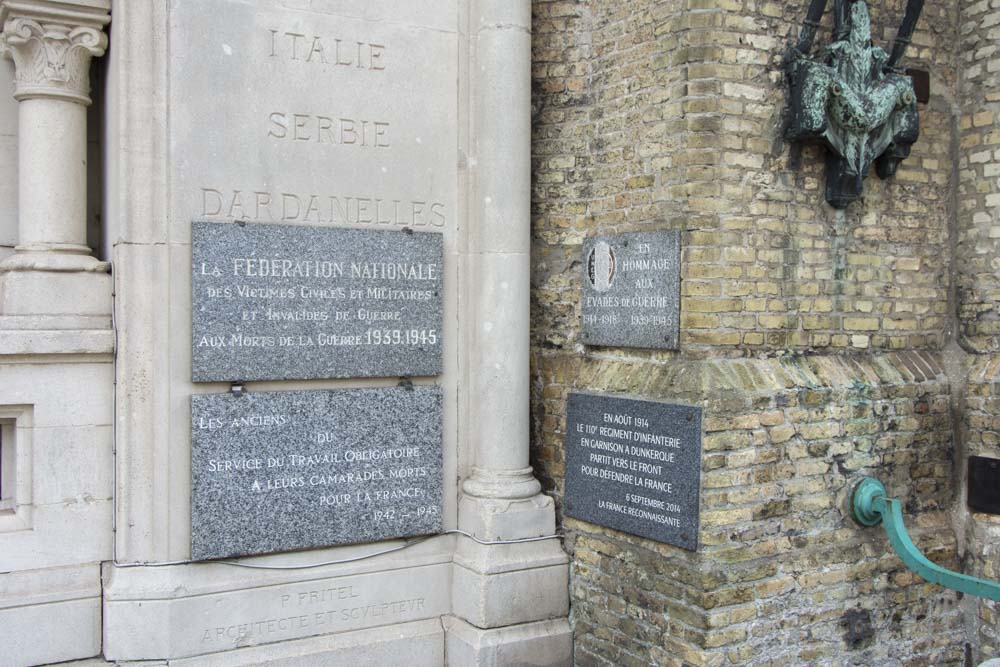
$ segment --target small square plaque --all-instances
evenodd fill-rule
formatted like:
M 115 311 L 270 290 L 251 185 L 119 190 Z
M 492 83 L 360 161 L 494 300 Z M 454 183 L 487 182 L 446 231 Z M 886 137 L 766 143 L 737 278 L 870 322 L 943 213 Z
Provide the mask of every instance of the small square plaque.
M 665 349 L 678 349 L 680 286 L 680 231 L 656 231 L 593 237 L 584 242 L 582 293 L 582 341 L 588 345 Z
M 568 516 L 690 550 L 697 550 L 699 526 L 699 495 L 701 464 L 701 409 L 697 407 L 595 394 L 571 393 L 568 399 L 565 445 L 566 467 L 564 506 Z
M 440 532 L 442 524 L 442 391 L 436 386 L 285 392 L 255 392 L 244 395 L 214 394 L 192 395 L 192 501 L 191 508 L 192 558 L 196 560 L 366 542 Z
M 287 225 L 193 222 L 192 230 L 192 378 L 194 382 L 438 375 L 442 370 L 442 336 L 443 243 L 441 233 L 333 228 Z
M 972 511 L 994 514 L 1000 514 L 1000 460 L 994 458 L 979 456 L 968 456 L 968 477 L 967 504 Z

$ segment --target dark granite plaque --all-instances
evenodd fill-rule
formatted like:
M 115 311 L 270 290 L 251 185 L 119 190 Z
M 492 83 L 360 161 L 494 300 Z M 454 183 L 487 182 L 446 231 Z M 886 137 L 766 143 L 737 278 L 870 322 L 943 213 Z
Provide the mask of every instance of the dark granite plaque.
M 191 525 L 193 560 L 266 553 L 435 533 L 442 529 L 442 392 L 437 386 L 361 389 L 197 395 L 192 396 Z
M 568 397 L 566 437 L 565 513 L 569 516 L 690 550 L 697 550 L 699 526 L 699 495 L 701 460 L 701 408 L 603 395 L 572 393 Z
M 192 231 L 192 378 L 194 382 L 352 377 L 423 376 L 440 374 L 442 359 L 442 238 L 440 234 L 284 225 L 193 222 Z
M 680 233 L 676 231 L 656 231 L 593 237 L 584 242 L 582 293 L 582 337 L 585 344 L 592 345 L 666 349 L 678 349 L 680 276 Z

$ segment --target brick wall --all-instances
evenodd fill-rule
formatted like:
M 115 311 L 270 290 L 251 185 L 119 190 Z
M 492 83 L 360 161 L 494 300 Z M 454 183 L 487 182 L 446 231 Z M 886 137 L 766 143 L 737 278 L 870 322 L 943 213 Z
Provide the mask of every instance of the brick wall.
M 905 64 L 932 71 L 931 101 L 920 107 L 922 135 L 894 180 L 866 179 L 866 198 L 840 213 L 824 203 L 822 154 L 817 148 L 793 149 L 781 140 L 786 89 L 780 67 L 788 38 L 797 35 L 807 4 L 732 0 L 534 0 L 533 465 L 561 508 L 566 394 L 579 389 L 698 404 L 705 408 L 701 546 L 697 554 L 567 518 L 563 524 L 574 560 L 571 587 L 578 665 L 963 664 L 967 637 L 960 596 L 917 579 L 893 555 L 880 529 L 861 529 L 846 517 L 848 485 L 863 473 L 878 476 L 904 502 L 910 531 L 931 558 L 950 568 L 963 566 L 950 515 L 958 498 L 952 395 L 965 389 L 944 373 L 943 351 L 955 326 L 952 286 L 958 144 L 958 4 L 929 0 Z M 583 346 L 579 337 L 580 243 L 591 234 L 652 229 L 682 230 L 681 350 L 673 352 Z M 872 6 L 874 39 L 888 50 L 903 10 L 902 0 Z M 830 40 L 827 27 L 816 37 L 817 48 Z
M 1000 11 L 988 2 L 960 2 L 959 49 L 961 69 L 958 134 L 957 280 L 958 292 L 959 342 L 970 353 L 963 425 L 962 473 L 967 454 L 1000 458 L 1000 359 L 1000 279 L 1000 139 L 996 121 L 1000 110 L 1000 57 L 997 28 L 1000 23 Z M 983 514 L 971 514 L 965 524 L 970 572 L 1000 581 L 1000 518 Z M 970 623 L 976 659 L 1000 656 L 1000 604 L 970 599 Z

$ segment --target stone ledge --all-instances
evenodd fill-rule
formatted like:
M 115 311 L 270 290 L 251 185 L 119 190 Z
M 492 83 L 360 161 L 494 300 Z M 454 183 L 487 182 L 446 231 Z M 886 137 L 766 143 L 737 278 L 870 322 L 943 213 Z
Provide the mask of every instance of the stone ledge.
M 98 563 L 11 572 L 0 574 L 0 634 L 3 638 L 2 663 L 14 665 L 43 664 L 90 657 L 99 654 L 101 645 L 101 587 Z
M 497 667 L 503 665 L 531 665 L 537 667 L 568 667 L 572 664 L 573 648 L 573 638 L 568 619 L 554 619 L 484 630 L 476 627 L 454 616 L 448 616 L 443 619 L 446 636 L 448 665 L 452 667 Z
M 114 351 L 114 332 L 109 329 L 76 329 L 54 330 L 32 329 L 4 329 L 4 318 L 0 317 L 0 358 L 10 357 L 64 355 L 92 355 L 111 356 Z

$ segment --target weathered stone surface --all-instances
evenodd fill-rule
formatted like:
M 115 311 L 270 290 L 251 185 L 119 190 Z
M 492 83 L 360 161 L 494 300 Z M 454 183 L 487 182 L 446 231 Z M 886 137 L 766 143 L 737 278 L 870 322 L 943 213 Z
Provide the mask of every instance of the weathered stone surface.
M 192 232 L 192 377 L 194 381 L 434 375 L 442 371 L 442 238 L 440 234 L 277 225 L 194 222 Z
M 678 348 L 680 264 L 680 233 L 676 231 L 656 231 L 593 237 L 584 243 L 582 291 L 582 337 L 585 344 L 644 348 L 673 349 Z
M 265 553 L 433 533 L 441 530 L 442 470 L 441 390 L 437 387 L 420 387 L 253 393 L 245 395 L 217 394 L 192 396 L 192 559 Z
M 172 239 L 185 241 L 187 220 L 202 219 L 382 227 L 393 226 L 434 229 L 455 228 L 458 201 L 458 111 L 456 85 L 458 78 L 458 4 L 422 0 L 411 2 L 340 2 L 177 0 L 170 2 L 170 91 L 176 102 L 171 108 Z M 190 100 L 215 100 L 200 105 Z
M 700 474 L 701 468 L 701 408 L 603 395 L 570 393 L 567 406 L 565 507 L 566 515 L 692 550 L 698 547 Z

